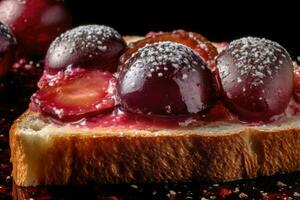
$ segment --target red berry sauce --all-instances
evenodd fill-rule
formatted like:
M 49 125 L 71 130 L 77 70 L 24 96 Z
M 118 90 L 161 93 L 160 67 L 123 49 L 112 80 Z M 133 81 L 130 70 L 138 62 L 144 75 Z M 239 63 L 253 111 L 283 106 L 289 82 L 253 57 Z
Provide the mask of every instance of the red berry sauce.
M 80 186 L 61 186 L 19 187 L 14 184 L 11 175 L 11 169 L 8 130 L 15 119 L 27 109 L 29 98 L 33 91 L 37 89 L 35 81 L 41 76 L 41 66 L 43 62 L 38 63 L 22 59 L 16 63 L 7 76 L 8 83 L 5 88 L 5 92 L 1 93 L 0 104 L 0 199 L 17 199 L 21 198 L 28 199 L 106 199 L 114 200 L 120 199 L 171 199 L 175 200 L 196 199 L 263 199 L 267 200 L 284 199 L 300 199 L 300 173 L 296 172 L 290 174 L 278 175 L 267 177 L 262 177 L 250 180 L 243 180 L 218 184 L 201 182 L 181 183 L 142 184 L 134 185 L 130 184 L 112 185 L 103 185 L 91 184 Z M 234 120 L 227 115 L 227 110 L 219 101 L 210 111 L 206 116 L 206 119 L 213 120 L 222 120 L 227 118 L 230 121 Z M 286 113 L 292 116 L 299 114 L 300 109 L 297 103 L 292 100 L 289 105 Z M 114 112 L 104 115 L 108 118 Z M 226 115 L 219 115 L 220 112 Z M 11 91 L 20 91 L 16 93 Z
M 296 69 L 293 74 L 293 63 L 287 51 L 277 43 L 266 39 L 250 37 L 238 39 L 229 44 L 225 43 L 216 45 L 221 52 L 216 58 L 217 50 L 206 38 L 198 34 L 181 30 L 165 33 L 161 32 L 148 34 L 146 38 L 131 44 L 127 47 L 120 34 L 110 27 L 94 25 L 77 27 L 63 34 L 53 42 L 46 57 L 46 68 L 39 84 L 40 89 L 32 98 L 32 106 L 46 116 L 50 116 L 63 122 L 77 121 L 89 127 L 101 126 L 106 127 L 134 127 L 138 128 L 153 127 L 172 127 L 176 128 L 198 126 L 209 121 L 244 122 L 250 125 L 258 125 L 266 123 L 279 123 L 287 117 L 298 115 L 298 106 L 292 97 L 293 93 L 293 86 L 295 86 L 295 98 L 297 102 L 298 73 Z M 113 86 L 114 92 L 107 97 L 108 85 L 100 84 L 104 81 L 101 73 L 113 73 L 116 68 L 116 61 L 119 61 L 118 71 L 110 75 L 117 82 Z M 81 82 L 82 76 L 91 71 L 90 75 Z M 112 49 L 111 53 L 106 54 L 106 49 Z M 109 61 L 114 63 L 112 69 Z M 98 76 L 91 75 L 98 72 Z M 103 88 L 97 90 L 98 85 Z M 103 105 L 98 108 L 99 102 Z M 210 60 L 213 64 L 209 65 Z

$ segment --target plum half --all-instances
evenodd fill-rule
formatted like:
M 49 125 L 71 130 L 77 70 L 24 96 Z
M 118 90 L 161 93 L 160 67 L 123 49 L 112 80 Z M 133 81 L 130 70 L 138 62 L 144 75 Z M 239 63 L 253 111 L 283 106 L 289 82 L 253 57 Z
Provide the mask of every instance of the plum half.
M 17 39 L 18 43 L 18 53 L 21 56 L 44 56 L 51 42 L 61 33 L 65 31 L 70 28 L 72 23 L 71 16 L 63 0 L 2 0 L 0 3 L 0 21 L 9 26 L 12 30 Z
M 111 73 L 98 70 L 81 70 L 68 76 L 63 79 L 58 80 L 55 84 L 39 90 L 31 97 L 32 106 L 36 108 L 41 112 L 45 114 L 64 121 L 75 121 L 86 117 L 93 116 L 114 108 L 115 104 L 114 96 L 116 79 Z
M 128 110 L 135 113 L 150 115 L 165 116 L 193 114 L 197 114 L 206 111 L 215 101 L 215 93 L 212 74 L 204 60 L 191 49 L 183 45 L 172 42 L 157 42 L 159 43 L 148 44 L 141 48 L 129 58 L 119 72 L 119 78 L 117 84 L 117 93 L 123 107 Z
M 218 86 L 221 94 L 228 108 L 234 113 L 243 121 L 251 121 L 255 122 L 262 121 L 268 121 L 273 116 L 282 113 L 287 106 L 293 93 L 293 66 L 292 61 L 287 51 L 282 46 L 275 42 L 265 39 L 250 37 L 246 37 L 231 42 L 228 47 L 219 54 L 216 60 L 217 70 L 218 70 L 217 77 Z
M 121 54 L 124 50 L 126 46 L 125 42 L 117 31 L 110 27 L 98 25 L 87 25 L 83 26 L 79 26 L 64 33 L 53 41 L 47 53 L 45 61 L 46 70 L 50 72 L 50 73 L 54 73 L 71 65 L 78 67 L 89 68 L 97 68 L 103 70 L 107 70 L 111 72 L 115 71 L 117 67 L 119 58 Z

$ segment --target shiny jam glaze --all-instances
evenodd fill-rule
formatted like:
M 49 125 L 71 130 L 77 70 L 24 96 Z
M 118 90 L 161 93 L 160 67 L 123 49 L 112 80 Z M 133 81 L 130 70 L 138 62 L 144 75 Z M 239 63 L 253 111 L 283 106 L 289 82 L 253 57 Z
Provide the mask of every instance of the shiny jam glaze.
M 284 112 L 273 116 L 266 121 L 256 121 L 252 122 L 246 121 L 242 121 L 234 114 L 228 110 L 220 100 L 210 109 L 205 113 L 201 115 L 193 115 L 174 117 L 166 117 L 148 116 L 127 112 L 120 108 L 120 105 L 113 110 L 95 116 L 91 116 L 83 118 L 81 120 L 69 122 L 63 122 L 58 120 L 50 119 L 55 123 L 59 125 L 67 125 L 67 124 L 78 127 L 82 127 L 93 128 L 97 127 L 110 128 L 142 129 L 170 128 L 187 128 L 198 127 L 206 124 L 209 122 L 215 122 L 219 121 L 233 123 L 239 123 L 246 124 L 252 126 L 268 124 L 278 124 L 284 122 L 285 119 L 290 117 L 299 116 L 300 114 L 300 105 L 292 97 L 289 103 Z M 220 51 L 226 47 L 229 43 L 214 43 L 215 47 L 216 45 Z M 44 77 L 49 75 L 44 72 L 43 78 Z M 30 109 L 36 110 L 33 105 Z M 118 72 L 114 75 L 118 78 Z
M 103 185 L 91 184 L 79 186 L 60 186 L 20 187 L 15 185 L 11 176 L 11 169 L 8 131 L 14 120 L 23 112 L 27 109 L 30 95 L 36 88 L 36 80 L 40 77 L 41 71 L 40 67 L 42 63 L 35 63 L 31 61 L 24 60 L 20 60 L 9 73 L 4 93 L 1 93 L 0 104 L 0 199 L 62 199 L 66 200 L 77 199 L 123 200 L 126 199 L 162 199 L 175 200 L 198 199 L 261 199 L 265 200 L 286 199 L 299 199 L 300 193 L 300 172 L 288 174 L 257 178 L 217 184 L 200 182 L 182 183 L 140 184 Z M 291 101 L 289 105 L 291 116 L 299 115 L 300 109 L 297 103 Z M 20 91 L 17 93 L 8 91 Z
M 82 118 L 81 120 L 69 122 L 63 122 L 50 117 L 43 116 L 49 119 L 54 123 L 60 126 L 70 125 L 79 128 L 106 128 L 137 129 L 139 130 L 144 129 L 153 130 L 162 128 L 171 129 L 187 129 L 204 126 L 205 125 L 212 122 L 239 123 L 251 126 L 257 126 L 269 124 L 279 124 L 283 122 L 288 118 L 300 116 L 300 105 L 292 98 L 287 107 L 284 113 L 279 114 L 274 116 L 267 121 L 247 122 L 241 121 L 225 107 L 223 103 L 219 101 L 205 114 L 201 115 L 193 115 L 174 117 L 157 117 L 141 115 L 123 111 L 120 107 L 116 107 L 114 110 L 91 117 Z M 37 111 L 35 107 L 31 103 L 30 110 Z
M 136 114 L 128 112 L 124 112 L 120 107 L 115 108 L 112 112 L 107 113 L 98 115 L 94 117 L 84 118 L 78 121 L 65 123 L 51 118 L 53 122 L 59 125 L 65 125 L 67 124 L 78 127 L 97 128 L 113 128 L 136 129 L 153 129 L 166 128 L 171 129 L 199 127 L 210 122 L 222 120 L 223 121 L 230 121 L 232 122 L 236 120 L 236 118 L 230 114 L 224 106 L 219 102 L 210 112 L 204 115 L 195 115 L 172 117 L 155 117 Z
M 300 104 L 296 102 L 294 98 L 291 98 L 290 102 L 284 112 L 278 115 L 272 116 L 268 121 L 260 122 L 248 122 L 240 121 L 237 116 L 231 113 L 224 105 L 220 100 L 207 112 L 201 115 L 192 115 L 176 117 L 157 117 L 141 115 L 127 112 L 118 106 L 114 109 L 98 115 L 82 118 L 81 120 L 75 121 L 63 122 L 59 120 L 54 119 L 50 117 L 50 120 L 54 123 L 61 126 L 68 125 L 77 127 L 94 128 L 115 128 L 138 129 L 149 129 L 168 128 L 172 129 L 183 128 L 190 128 L 203 126 L 209 122 L 215 122 L 219 121 L 231 123 L 239 123 L 246 124 L 251 126 L 269 124 L 277 124 L 281 123 L 288 118 L 296 116 L 300 116 Z M 30 109 L 34 111 L 38 111 L 31 103 Z M 44 72 L 44 76 L 48 76 Z M 21 64 L 16 64 L 17 66 Z M 47 118 L 47 116 L 43 116 Z

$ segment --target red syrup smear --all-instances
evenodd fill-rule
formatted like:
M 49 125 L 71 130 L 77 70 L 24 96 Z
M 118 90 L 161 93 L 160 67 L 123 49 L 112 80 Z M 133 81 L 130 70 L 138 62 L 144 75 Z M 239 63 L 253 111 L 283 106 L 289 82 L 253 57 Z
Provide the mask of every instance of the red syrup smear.
M 216 122 L 239 123 L 251 126 L 256 126 L 268 124 L 279 124 L 283 122 L 288 118 L 300 116 L 300 104 L 296 103 L 292 98 L 289 104 L 284 113 L 277 115 L 273 116 L 268 122 L 245 122 L 241 121 L 234 115 L 224 106 L 222 102 L 218 102 L 210 109 L 208 113 L 201 115 L 195 115 L 172 117 L 166 117 L 148 116 L 136 114 L 124 111 L 119 107 L 117 107 L 111 111 L 104 113 L 91 117 L 82 118 L 81 120 L 75 121 L 63 122 L 54 118 L 50 118 L 51 121 L 56 124 L 61 126 L 68 125 L 74 126 L 80 128 L 116 128 L 120 129 L 124 128 L 129 129 L 157 129 L 161 128 L 174 129 L 184 129 L 204 126 L 209 123 Z M 38 111 L 31 103 L 30 109 L 34 111 Z
M 230 113 L 221 102 L 217 102 L 213 108 L 207 113 L 202 115 L 194 115 L 184 116 L 168 117 L 146 116 L 123 111 L 122 108 L 118 107 L 111 111 L 106 113 L 99 114 L 93 117 L 87 117 L 77 121 L 63 122 L 54 118 L 50 118 L 52 122 L 58 125 L 64 126 L 65 125 L 70 125 L 82 128 L 115 128 L 138 129 L 151 129 L 166 128 L 170 129 L 185 128 L 190 128 L 202 126 L 210 122 L 218 121 L 237 122 L 237 118 Z M 39 111 L 31 103 L 29 108 L 34 111 Z
M 230 112 L 226 106 L 219 100 L 207 113 L 200 115 L 176 116 L 168 116 L 164 117 L 141 115 L 128 112 L 117 106 L 113 109 L 104 113 L 99 114 L 95 116 L 88 116 L 76 121 L 63 121 L 50 117 L 50 120 L 54 123 L 61 126 L 70 125 L 82 128 L 115 128 L 138 129 L 148 129 L 169 128 L 171 129 L 200 127 L 208 123 L 217 122 L 238 123 L 253 126 L 257 126 L 269 124 L 275 125 L 284 122 L 288 118 L 296 116 L 300 116 L 300 104 L 295 101 L 293 97 L 292 97 L 284 113 L 272 116 L 268 121 L 255 121 L 247 122 L 239 120 L 238 116 Z M 39 82 L 39 87 L 49 84 L 49 80 L 53 79 L 53 75 L 47 71 L 45 71 Z M 229 44 L 224 42 L 222 43 L 213 43 L 220 51 Z M 31 103 L 30 109 L 34 111 L 39 112 Z M 56 78 L 60 78 L 58 75 Z
M 143 198 L 164 199 L 170 193 L 169 188 L 176 192 L 176 195 L 170 195 L 170 199 L 202 199 L 240 199 L 262 199 L 266 200 L 281 199 L 299 199 L 300 190 L 299 185 L 300 176 L 299 172 L 288 174 L 265 177 L 249 180 L 248 179 L 233 182 L 216 184 L 194 183 L 164 184 L 154 184 L 138 185 L 134 188 L 129 185 L 102 185 L 98 186 L 94 185 L 80 186 L 51 187 L 47 186 L 41 187 L 20 187 L 15 185 L 11 176 L 11 169 L 8 132 L 10 126 L 19 115 L 27 109 L 28 102 L 28 98 L 36 88 L 35 80 L 39 78 L 41 71 L 37 73 L 34 71 L 30 72 L 30 66 L 25 67 L 26 62 L 21 61 L 16 64 L 16 69 L 12 69 L 12 77 L 8 80 L 14 80 L 13 85 L 8 83 L 5 89 L 6 93 L 1 93 L 0 104 L 0 172 L 0 199 L 11 199 L 13 194 L 14 198 L 35 199 L 50 199 L 54 198 L 61 199 L 107 199 L 111 200 L 124 199 L 139 199 Z M 298 104 L 292 99 L 285 113 L 276 117 L 282 120 L 287 118 L 300 115 L 300 104 Z M 216 105 L 209 111 L 216 114 L 210 116 L 215 119 L 214 116 L 222 118 L 218 110 Z M 279 180 L 285 183 L 284 185 L 279 187 L 277 183 Z M 15 90 L 15 88 L 22 88 L 22 90 Z M 12 193 L 12 185 L 14 185 L 14 189 Z M 18 91 L 17 93 L 7 91 Z M 24 82 L 28 83 L 25 86 Z

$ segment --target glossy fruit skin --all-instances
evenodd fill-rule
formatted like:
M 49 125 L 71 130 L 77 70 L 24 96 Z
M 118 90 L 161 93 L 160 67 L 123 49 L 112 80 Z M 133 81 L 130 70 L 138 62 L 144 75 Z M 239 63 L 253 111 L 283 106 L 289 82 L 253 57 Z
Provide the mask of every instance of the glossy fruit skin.
M 63 1 L 61 0 L 2 0 L 0 3 L 0 21 L 7 25 L 11 28 L 17 39 L 18 43 L 18 53 L 20 57 L 25 56 L 44 56 L 51 42 L 61 33 L 65 31 L 70 28 L 72 23 L 71 16 Z
M 291 98 L 293 91 L 293 67 L 291 58 L 285 49 L 277 43 L 264 39 L 249 37 L 233 41 L 225 50 L 220 53 L 216 60 L 217 70 L 217 80 L 220 93 L 227 106 L 232 112 L 238 116 L 241 121 L 259 122 L 260 121 L 269 121 L 273 116 L 284 112 Z
M 45 87 L 37 91 L 31 98 L 32 106 L 44 114 L 58 119 L 64 121 L 72 121 L 79 120 L 85 117 L 93 116 L 105 112 L 110 109 L 114 108 L 116 103 L 114 98 L 115 92 L 116 78 L 110 73 L 97 70 L 81 70 L 60 79 L 52 84 L 51 86 Z
M 126 47 L 126 43 L 125 42 L 119 33 L 110 27 L 97 25 L 87 25 L 85 26 L 80 26 L 70 30 L 64 33 L 53 41 L 47 53 L 45 61 L 46 69 L 50 74 L 56 73 L 61 70 L 71 65 L 84 68 L 95 68 L 112 72 L 116 71 L 117 66 L 119 58 L 123 52 Z
M 119 66 L 121 69 L 125 61 L 129 59 L 133 53 L 134 53 L 140 48 L 144 47 L 145 45 L 159 42 L 168 41 L 175 42 L 181 44 L 182 44 L 191 48 L 208 63 L 209 67 L 212 68 L 214 67 L 214 60 L 218 53 L 216 48 L 213 46 L 211 42 L 201 35 L 197 33 L 184 31 L 185 30 L 176 30 L 172 32 L 151 32 L 147 34 L 145 39 L 136 42 L 130 45 L 128 50 L 124 53 L 120 59 L 120 63 Z
M 300 67 L 297 65 L 295 65 L 294 68 L 294 97 L 297 103 L 300 103 Z
M 15 48 L 17 43 L 15 38 L 10 29 L 5 25 L 0 22 L 0 78 L 5 76 L 6 75 L 8 70 L 13 63 L 14 62 L 15 54 Z
M 125 63 L 119 74 L 119 78 L 117 84 L 117 93 L 121 103 L 124 108 L 132 112 L 141 114 L 157 116 L 171 116 L 180 115 L 197 114 L 208 110 L 215 101 L 215 93 L 213 85 L 213 77 L 204 60 L 193 51 L 185 46 L 172 42 L 158 42 L 160 43 L 149 44 L 138 51 L 130 58 Z

